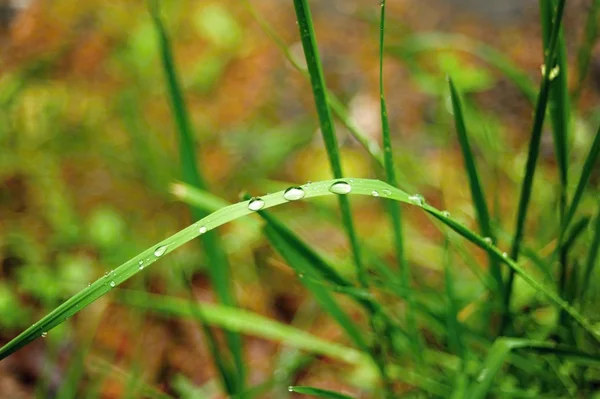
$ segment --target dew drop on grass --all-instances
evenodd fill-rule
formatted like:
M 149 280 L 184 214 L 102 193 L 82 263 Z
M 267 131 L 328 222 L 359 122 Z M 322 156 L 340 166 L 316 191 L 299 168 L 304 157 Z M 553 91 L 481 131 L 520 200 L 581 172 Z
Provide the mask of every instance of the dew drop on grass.
M 451 215 L 449 211 L 447 211 L 445 210 L 441 212 L 442 216 L 447 217 L 445 218 L 449 218 Z
M 144 267 L 144 261 L 142 260 L 140 260 L 138 264 L 139 266 L 139 270 L 142 270 Z
M 293 392 L 294 390 L 292 386 L 289 386 L 288 389 L 289 392 Z
M 548 75 L 549 80 L 553 80 L 554 79 L 559 75 L 560 71 L 560 67 L 558 65 L 554 67 L 550 70 L 549 77 Z
M 41 337 L 43 338 L 47 337 L 48 333 L 45 331 L 41 333 Z
M 117 284 L 113 281 L 112 280 L 109 284 L 110 286 L 114 288 L 116 285 Z
M 503 258 L 508 258 L 508 256 L 507 252 L 503 252 L 502 255 Z
M 381 191 L 383 192 L 382 193 L 386 196 L 390 196 L 392 194 L 390 190 L 386 189 L 385 189 Z
M 159 257 L 165 254 L 166 250 L 167 250 L 167 246 L 165 245 L 161 246 L 160 246 L 155 249 L 154 254 L 155 257 Z
M 485 244 L 492 245 L 493 245 L 493 241 L 491 237 L 484 237 L 484 239 L 483 240 L 487 243 Z
M 423 196 L 419 194 L 416 194 L 409 196 L 408 200 L 412 203 L 418 206 L 422 206 L 425 204 L 425 200 Z
M 487 367 L 486 369 L 485 367 L 477 377 L 477 381 L 480 382 L 482 382 L 486 377 L 488 373 Z
M 283 195 L 284 199 L 291 201 L 299 200 L 305 197 L 305 191 L 300 187 L 291 187 L 287 189 L 286 189 Z
M 263 208 L 265 204 L 264 200 L 263 200 L 259 197 L 255 197 L 250 200 L 248 204 L 248 209 L 252 211 L 257 211 Z
M 330 192 L 335 194 L 344 195 L 350 193 L 352 189 L 351 185 L 344 181 L 337 181 L 330 186 L 329 190 Z
M 379 196 L 379 192 L 377 190 L 373 190 L 371 193 L 372 196 L 377 197 Z
M 206 226 L 201 226 L 199 229 L 199 234 L 201 235 L 207 232 L 207 230 Z

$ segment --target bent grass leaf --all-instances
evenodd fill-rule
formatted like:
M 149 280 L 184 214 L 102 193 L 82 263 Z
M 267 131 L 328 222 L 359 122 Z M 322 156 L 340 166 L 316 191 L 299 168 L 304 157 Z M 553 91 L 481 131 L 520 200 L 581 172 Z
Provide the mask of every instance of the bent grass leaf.
M 249 201 L 243 201 L 220 209 L 140 253 L 113 270 L 107 273 L 56 308 L 47 315 L 24 331 L 0 349 L 0 359 L 3 359 L 62 323 L 68 318 L 76 314 L 90 304 L 108 293 L 114 288 L 186 243 L 201 235 L 200 228 L 204 227 L 207 231 L 254 212 L 248 208 Z M 484 238 L 439 210 L 425 203 L 417 206 L 406 192 L 378 180 L 353 178 L 350 194 L 372 197 L 372 191 L 390 193 L 382 197 L 413 205 L 424 210 L 477 246 L 483 249 L 511 268 L 530 286 L 547 297 L 552 303 L 564 310 L 585 330 L 600 343 L 600 334 L 583 315 L 556 294 L 552 289 L 545 287 L 513 260 L 504 255 L 501 249 L 489 244 Z M 331 185 L 340 180 L 326 180 L 302 186 L 306 193 L 304 199 L 322 196 L 335 195 L 329 191 Z M 260 197 L 264 202 L 263 210 L 289 202 L 283 196 L 284 190 Z M 143 262 L 144 268 L 140 269 L 140 262 Z

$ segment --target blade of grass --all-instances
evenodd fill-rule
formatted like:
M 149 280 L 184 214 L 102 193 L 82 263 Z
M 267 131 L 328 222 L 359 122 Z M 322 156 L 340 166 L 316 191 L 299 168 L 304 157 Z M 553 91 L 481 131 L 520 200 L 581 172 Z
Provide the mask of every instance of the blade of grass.
M 179 151 L 179 158 L 181 163 L 183 179 L 186 183 L 199 188 L 206 189 L 207 185 L 197 165 L 191 124 L 178 77 L 168 36 L 161 19 L 159 2 L 155 0 L 150 0 L 148 4 L 150 12 L 158 37 L 161 54 L 161 59 L 166 79 L 172 113 L 174 118 L 178 135 Z M 208 258 L 208 267 L 210 278 L 219 299 L 224 304 L 234 306 L 235 300 L 230 285 L 231 281 L 227 257 L 221 246 L 218 234 L 211 232 L 202 236 L 202 243 Z M 233 389 L 229 394 L 244 390 L 245 368 L 243 357 L 241 336 L 231 333 L 227 333 L 226 338 L 236 371 L 236 375 L 223 375 L 224 385 Z M 205 217 L 206 213 L 199 208 L 191 207 L 191 213 L 195 220 Z M 215 358 L 215 362 L 220 363 L 223 361 Z M 219 367 L 220 371 L 228 368 Z M 235 381 L 233 387 L 229 386 Z
M 588 14 L 584 34 L 583 42 L 579 48 L 577 56 L 577 68 L 578 72 L 577 77 L 577 84 L 572 96 L 572 102 L 576 103 L 580 97 L 584 82 L 588 72 L 591 58 L 592 50 L 593 49 L 598 37 L 597 27 L 600 8 L 600 0 L 592 0 Z
M 477 216 L 480 231 L 483 236 L 491 238 L 492 242 L 496 242 L 496 237 L 492 229 L 489 212 L 482 186 L 480 181 L 475 162 L 475 158 L 470 145 L 466 128 L 459 94 L 451 78 L 449 78 L 449 83 L 451 99 L 456 130 L 459 141 L 464 162 L 467 173 L 472 199 Z M 490 256 L 489 261 L 490 274 L 496 286 L 496 294 L 501 295 L 503 287 L 503 281 L 499 263 Z
M 320 124 L 321 132 L 326 148 L 333 177 L 339 178 L 343 176 L 339 150 L 333 122 L 327 100 L 327 90 L 318 50 L 316 38 L 309 6 L 307 0 L 294 0 L 294 4 L 298 26 L 311 83 L 314 98 Z M 357 271 L 358 280 L 363 287 L 369 286 L 362 262 L 360 250 L 352 219 L 348 198 L 340 195 L 338 199 L 343 223 L 348 237 Z
M 542 77 L 540 90 L 537 98 L 527 160 L 525 168 L 525 176 L 522 184 L 516 219 L 516 226 L 510 253 L 510 259 L 518 260 L 523 237 L 526 218 L 533 185 L 533 179 L 535 174 L 547 104 L 549 96 L 551 68 L 554 64 L 556 50 L 564 8 L 565 0 L 559 0 L 558 6 L 556 10 L 555 17 L 545 59 L 545 72 Z M 515 272 L 514 269 L 510 269 L 507 278 L 504 297 L 504 303 L 502 323 L 500 330 L 502 335 L 510 323 L 510 303 Z
M 582 304 L 589 286 L 592 275 L 592 273 L 598 262 L 598 255 L 600 251 L 600 201 L 598 201 L 598 207 L 597 214 L 595 218 L 593 230 L 593 236 L 591 245 L 590 245 L 585 264 L 584 270 L 584 274 L 581 287 L 580 294 L 580 300 Z
M 0 361 L 16 351 L 62 323 L 99 298 L 107 294 L 113 289 L 166 255 L 195 238 L 226 223 L 254 212 L 249 206 L 251 201 L 244 201 L 222 208 L 138 254 L 115 269 L 109 272 L 67 300 L 5 345 L 0 348 Z M 485 250 L 510 267 L 530 286 L 536 291 L 544 295 L 555 305 L 563 309 L 596 340 L 600 343 L 600 334 L 584 316 L 550 289 L 541 284 L 516 262 L 510 258 L 497 247 L 488 243 L 485 239 L 441 211 L 421 201 L 416 202 L 413 198 L 403 191 L 379 180 L 353 178 L 349 194 L 371 196 L 374 190 L 385 194 L 381 197 L 392 199 L 418 207 L 428 213 L 477 246 Z M 328 180 L 304 185 L 305 199 L 328 195 L 337 195 L 330 191 L 332 185 L 340 184 L 340 180 Z M 260 197 L 264 204 L 261 210 L 290 202 L 283 197 L 284 190 Z
M 472 384 L 466 397 L 472 399 L 487 398 L 497 374 L 513 350 L 524 349 L 540 354 L 552 354 L 572 361 L 576 363 L 588 365 L 600 366 L 600 358 L 598 357 L 582 353 L 571 347 L 558 345 L 550 342 L 541 342 L 532 340 L 501 337 L 496 340 L 488 352 L 488 355 L 476 379 Z
M 339 393 L 334 391 L 311 387 L 305 386 L 291 386 L 287 389 L 291 392 L 327 399 L 353 399 L 352 397 L 344 394 Z
M 402 229 L 402 215 L 400 206 L 396 203 L 391 201 L 386 201 L 386 208 L 389 215 L 394 237 L 394 245 L 396 253 L 396 260 L 400 269 L 401 282 L 405 291 L 407 303 L 406 316 L 407 329 L 411 337 L 410 341 L 413 354 L 416 361 L 422 363 L 423 343 L 417 325 L 414 311 L 415 305 L 411 287 L 411 275 L 410 266 L 405 256 L 404 249 L 404 235 Z M 384 150 L 384 166 L 386 181 L 392 185 L 398 187 L 398 184 L 395 171 L 388 114 L 384 91 L 383 60 L 385 29 L 385 20 L 386 0 L 381 0 L 380 4 L 381 8 L 380 23 L 379 48 L 379 76 L 380 106 L 382 133 L 382 139 Z
M 445 286 L 447 301 L 446 321 L 447 323 L 449 347 L 458 355 L 462 364 L 465 360 L 465 349 L 462 336 L 461 325 L 457 319 L 458 313 L 458 301 L 456 297 L 453 278 L 451 271 L 451 265 L 452 263 L 448 239 L 446 239 L 445 250 L 444 268 Z

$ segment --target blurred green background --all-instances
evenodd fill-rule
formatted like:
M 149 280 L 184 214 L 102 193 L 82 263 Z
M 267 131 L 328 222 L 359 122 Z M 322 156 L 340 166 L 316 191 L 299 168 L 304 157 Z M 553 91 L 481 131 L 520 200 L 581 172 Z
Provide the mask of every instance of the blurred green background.
M 36 0 L 29 2 L 0 2 L 0 341 L 5 342 L 85 286 L 134 255 L 193 222 L 185 205 L 175 201 L 171 184 L 181 179 L 175 129 L 170 111 L 154 27 L 144 1 Z M 536 2 L 491 2 L 401 0 L 389 2 L 385 67 L 387 99 L 400 183 L 405 191 L 422 193 L 430 203 L 475 227 L 469 188 L 453 126 L 445 75 L 450 74 L 463 92 L 470 134 L 502 246 L 508 247 L 526 155 L 532 108 L 529 94 L 535 93 L 540 74 L 542 44 Z M 236 203 L 241 192 L 260 194 L 303 183 L 331 178 L 308 81 L 291 66 L 241 1 L 163 1 L 162 10 L 195 133 L 197 159 L 214 194 Z M 161 317 L 118 303 L 110 294 L 47 335 L 0 363 L 0 395 L 4 398 L 59 397 L 75 356 L 85 356 L 76 398 L 89 391 L 100 398 L 147 397 L 131 386 L 132 377 L 175 397 L 220 397 L 210 356 L 195 323 Z M 380 141 L 378 78 L 378 3 L 372 0 L 311 1 L 327 83 L 347 107 L 351 118 L 376 142 Z M 257 220 L 232 223 L 219 229 L 231 266 L 235 294 L 241 307 L 287 323 L 300 316 L 299 327 L 331 341 L 344 340 L 338 326 L 314 309 L 314 303 L 262 237 Z M 275 209 L 275 214 L 342 271 L 353 274 L 348 245 L 341 229 L 335 200 L 327 198 Z M 215 300 L 205 273 L 205 257 L 198 245 L 189 244 L 127 282 L 124 288 L 183 297 L 190 295 L 180 281 L 179 269 L 193 273 L 193 290 L 201 301 Z M 441 234 L 421 212 L 406 210 L 407 251 L 417 289 L 435 300 L 443 283 Z M 528 227 L 528 245 L 542 255 L 550 253 L 556 228 L 557 176 L 550 132 L 545 132 Z M 588 75 L 576 104 L 570 146 L 571 170 L 579 171 L 599 120 L 600 53 L 593 51 Z M 394 252 L 383 204 L 371 198 L 351 198 L 360 241 L 379 258 L 391 259 Z M 294 58 L 303 61 L 292 1 L 252 0 L 255 13 L 273 26 Z M 250 386 L 264 381 L 277 371 L 278 344 L 257 338 L 244 337 Z M 297 376 L 296 382 L 355 392 L 347 367 L 321 358 Z M 347 176 L 378 178 L 368 154 L 340 123 L 337 130 Z M 569 61 L 575 61 L 590 1 L 573 1 L 568 4 L 565 21 Z M 454 270 L 458 294 L 467 312 L 481 300 L 483 288 L 465 261 L 456 260 Z M 521 84 L 477 53 L 492 45 L 518 72 Z M 599 193 L 600 175 L 596 169 L 582 208 L 591 210 Z M 530 305 L 532 293 L 517 283 L 517 302 Z M 470 257 L 485 266 L 485 253 L 468 248 Z M 577 89 L 577 69 L 568 70 L 572 90 Z M 547 317 L 541 307 L 540 324 Z

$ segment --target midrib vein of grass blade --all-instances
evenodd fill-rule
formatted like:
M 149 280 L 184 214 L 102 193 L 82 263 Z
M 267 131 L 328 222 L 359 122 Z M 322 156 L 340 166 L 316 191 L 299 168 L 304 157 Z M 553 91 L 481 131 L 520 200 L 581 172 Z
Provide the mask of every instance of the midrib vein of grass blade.
M 307 65 L 321 130 L 333 175 L 336 179 L 343 176 L 339 150 L 333 122 L 327 100 L 326 85 L 323 73 L 310 11 L 307 0 L 293 0 L 302 44 Z M 368 281 L 362 263 L 359 245 L 354 227 L 348 198 L 344 196 L 338 196 L 339 204 L 342 216 L 342 220 L 348 237 L 357 271 L 357 276 L 361 285 L 367 287 Z
M 396 253 L 396 259 L 400 269 L 401 282 L 406 293 L 407 305 L 406 320 L 409 333 L 411 336 L 410 342 L 413 354 L 417 362 L 422 362 L 422 341 L 417 326 L 414 308 L 415 305 L 411 287 L 411 273 L 409 264 L 406 259 L 404 251 L 404 238 L 402 228 L 402 217 L 400 205 L 391 201 L 386 201 L 386 208 L 389 214 L 394 236 L 394 245 Z M 382 138 L 384 154 L 384 166 L 386 181 L 393 186 L 398 187 L 395 171 L 388 114 L 384 91 L 383 60 L 385 29 L 385 20 L 386 0 L 381 0 L 380 30 L 379 43 L 379 75 L 380 107 L 382 131 Z
M 187 184 L 206 190 L 207 185 L 196 163 L 196 157 L 191 124 L 179 82 L 169 39 L 165 28 L 161 20 L 159 3 L 155 0 L 150 0 L 149 6 L 152 18 L 158 35 L 162 61 L 166 79 L 172 113 L 175 121 L 178 135 L 179 157 L 181 164 L 183 179 Z M 220 301 L 227 305 L 234 305 L 235 301 L 229 285 L 229 266 L 218 236 L 212 232 L 202 237 L 203 246 L 209 260 L 209 271 L 210 277 Z M 227 333 L 226 338 L 238 375 L 232 376 L 223 375 L 224 383 L 229 385 L 228 381 L 236 380 L 236 387 L 228 387 L 236 390 L 243 390 L 243 382 L 245 378 L 245 367 L 243 359 L 241 337 L 235 334 Z M 196 220 L 206 216 L 205 212 L 195 207 L 190 207 L 193 218 Z M 227 370 L 221 357 L 217 356 L 214 360 L 220 370 Z M 218 347 L 210 331 L 206 338 L 213 342 L 209 345 L 217 349 Z
M 244 201 L 220 209 L 142 252 L 100 278 L 66 301 L 0 349 L 0 360 L 4 358 L 63 322 L 94 301 L 110 292 L 115 286 L 119 285 L 167 254 L 200 235 L 200 228 L 204 227 L 208 231 L 253 212 L 248 207 L 249 201 Z M 427 204 L 419 206 L 411 202 L 407 193 L 382 181 L 354 178 L 350 194 L 372 196 L 373 190 L 390 194 L 381 196 L 421 208 L 474 244 L 492 254 L 501 262 L 506 264 L 518 274 L 530 286 L 547 297 L 551 302 L 563 309 L 596 340 L 600 343 L 600 335 L 585 317 L 550 289 L 539 283 L 516 262 L 503 254 L 500 249 L 487 243 L 485 239 L 445 214 Z M 333 194 L 329 190 L 332 184 L 340 180 L 327 180 L 302 186 L 306 199 Z M 266 209 L 289 202 L 283 196 L 283 190 L 261 197 L 265 204 L 262 209 Z
M 518 207 L 515 232 L 512 243 L 510 254 L 511 258 L 517 260 L 519 255 L 521 243 L 523 236 L 526 218 L 533 185 L 533 179 L 535 174 L 545 114 L 549 95 L 551 66 L 554 64 L 554 61 L 565 1 L 560 0 L 555 15 L 555 23 L 553 24 L 551 36 L 548 49 L 548 54 L 545 58 L 545 72 L 542 77 L 540 91 L 537 98 L 527 160 L 525 170 L 525 176 L 522 184 Z M 510 321 L 510 317 L 509 308 L 515 271 L 512 268 L 509 272 L 506 284 L 504 299 L 504 315 L 501 328 L 501 331 L 505 329 Z
M 473 203 L 477 214 L 477 218 L 480 230 L 483 236 L 488 237 L 494 242 L 496 242 L 496 238 L 491 226 L 490 219 L 490 215 L 477 170 L 473 153 L 469 141 L 466 128 L 459 94 L 451 78 L 449 78 L 449 84 L 455 124 L 456 129 L 467 173 Z M 503 283 L 501 271 L 498 263 L 493 257 L 489 256 L 489 261 L 490 273 L 496 285 L 496 293 L 501 295 L 503 288 Z

